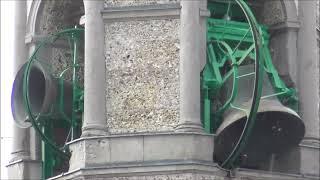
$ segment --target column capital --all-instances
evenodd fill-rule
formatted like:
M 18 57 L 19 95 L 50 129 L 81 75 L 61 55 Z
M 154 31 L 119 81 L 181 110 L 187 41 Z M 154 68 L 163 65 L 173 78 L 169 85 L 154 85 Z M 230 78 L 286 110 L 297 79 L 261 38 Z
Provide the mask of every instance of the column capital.
M 104 8 L 104 1 L 100 0 L 83 0 L 84 3 L 85 13 L 86 14 L 93 12 L 98 12 L 99 10 L 103 10 Z

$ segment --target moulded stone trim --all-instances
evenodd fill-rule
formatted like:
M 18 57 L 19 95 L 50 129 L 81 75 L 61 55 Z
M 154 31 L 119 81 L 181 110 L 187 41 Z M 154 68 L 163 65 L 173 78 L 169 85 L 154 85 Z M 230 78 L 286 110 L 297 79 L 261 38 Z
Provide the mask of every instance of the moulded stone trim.
M 151 134 L 146 133 L 144 134 L 114 135 L 110 136 L 92 137 L 83 137 L 73 142 L 69 143 L 69 145 L 71 152 L 70 167 L 69 171 L 70 171 L 80 168 L 97 167 L 115 164 L 143 164 L 151 162 L 171 161 L 175 161 L 179 162 L 188 161 L 213 163 L 213 140 L 214 136 L 209 134 L 189 133 L 167 133 Z

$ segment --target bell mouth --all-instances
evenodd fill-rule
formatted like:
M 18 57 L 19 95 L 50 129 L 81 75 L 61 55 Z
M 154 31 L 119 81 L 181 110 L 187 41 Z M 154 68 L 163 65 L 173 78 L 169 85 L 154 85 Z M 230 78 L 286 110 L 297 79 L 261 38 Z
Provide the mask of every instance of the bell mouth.
M 293 147 L 298 145 L 304 136 L 305 130 L 304 124 L 298 114 L 289 108 L 282 105 L 277 101 L 273 100 L 269 101 L 261 100 L 256 118 L 255 123 L 241 156 L 245 157 L 245 162 L 242 164 L 256 164 L 269 158 L 271 154 L 284 152 Z M 235 110 L 231 110 L 226 115 L 223 122 L 216 132 L 215 145 L 215 150 L 214 152 L 216 160 L 221 163 L 227 158 L 234 148 L 237 143 L 245 125 L 247 118 L 243 111 Z
M 29 78 L 29 85 L 27 90 L 29 98 L 29 107 L 33 114 L 33 115 L 37 115 L 43 110 L 43 106 L 46 98 L 46 90 L 47 88 L 46 75 L 43 70 L 36 65 L 30 67 L 29 75 L 28 80 Z M 32 123 L 28 122 L 29 117 L 26 109 L 27 107 L 25 101 L 23 85 L 24 80 L 25 68 L 27 67 L 27 63 L 25 63 L 18 72 L 15 78 L 13 85 L 11 97 L 11 107 L 13 118 L 17 124 L 19 126 L 23 128 L 30 127 Z

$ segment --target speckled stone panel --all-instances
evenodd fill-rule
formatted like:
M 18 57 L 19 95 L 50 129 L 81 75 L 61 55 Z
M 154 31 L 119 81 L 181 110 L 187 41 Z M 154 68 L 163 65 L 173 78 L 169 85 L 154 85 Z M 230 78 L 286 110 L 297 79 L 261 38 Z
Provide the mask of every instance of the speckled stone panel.
M 274 25 L 282 22 L 286 20 L 286 15 L 282 6 L 282 2 L 280 0 L 278 1 L 265 1 L 263 9 L 261 12 L 261 17 L 258 19 L 261 19 L 261 23 L 265 24 L 266 25 Z
M 37 28 L 37 34 L 44 35 L 50 34 L 54 34 L 60 31 L 65 29 L 74 27 L 78 23 L 79 19 L 84 12 L 83 8 L 83 4 L 81 1 L 73 0 L 65 0 L 63 1 L 44 1 L 42 5 L 44 7 L 40 10 L 39 20 L 38 18 L 39 24 Z M 51 67 L 46 69 L 52 74 L 58 77 L 66 68 L 71 67 L 73 63 L 72 50 L 65 36 L 58 39 L 58 44 L 63 44 L 59 47 L 55 46 L 56 47 L 51 46 L 51 42 L 49 45 L 44 45 L 39 51 L 37 58 L 40 62 L 45 62 L 41 64 Z M 77 74 L 79 84 L 83 87 L 84 61 L 84 43 L 85 42 L 81 41 L 79 46 L 78 59 L 79 66 Z M 70 82 L 72 81 L 72 67 L 65 73 L 64 79 Z M 70 14 L 75 13 L 76 11 L 78 15 L 70 17 Z M 57 45 L 57 43 L 53 44 Z
M 107 123 L 110 133 L 165 131 L 172 130 L 176 126 L 178 121 L 179 97 L 179 33 L 180 20 L 151 20 L 141 21 L 115 22 L 106 24 L 106 69 L 107 89 L 106 93 Z
M 180 2 L 180 0 L 105 0 L 105 7 L 117 7 L 134 6 L 151 5 L 163 4 L 167 4 L 176 3 Z

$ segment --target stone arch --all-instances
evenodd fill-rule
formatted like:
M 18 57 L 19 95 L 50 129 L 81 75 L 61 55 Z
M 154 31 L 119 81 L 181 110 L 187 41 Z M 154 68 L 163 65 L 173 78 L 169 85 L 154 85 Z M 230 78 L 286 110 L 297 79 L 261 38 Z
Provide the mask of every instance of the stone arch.
M 281 9 L 283 16 L 280 21 L 270 25 L 270 49 L 273 61 L 280 75 L 285 82 L 289 87 L 295 87 L 297 83 L 297 42 L 299 26 L 298 13 L 296 3 L 293 1 L 282 0 L 280 1 L 269 1 L 272 2 L 279 2 L 279 9 Z
M 259 23 L 266 25 L 269 29 L 270 38 L 269 45 L 272 58 L 273 62 L 279 73 L 282 78 L 289 87 L 295 87 L 297 82 L 297 74 L 296 76 L 297 68 L 296 66 L 297 62 L 297 39 L 299 27 L 297 5 L 294 1 L 282 0 L 277 1 L 257 0 L 250 0 L 247 2 L 251 3 L 251 7 L 253 10 Z
M 66 28 L 70 28 L 79 23 L 81 16 L 84 15 L 84 5 L 83 1 L 74 0 L 58 1 L 49 1 L 39 0 L 32 2 L 29 14 L 27 25 L 27 34 L 30 35 L 49 34 L 60 30 Z
M 27 24 L 27 37 L 26 41 L 30 46 L 29 52 L 32 53 L 36 45 L 40 42 L 47 36 L 54 33 L 58 32 L 64 29 L 72 28 L 76 25 L 80 28 L 80 20 L 84 13 L 84 5 L 83 1 L 75 0 L 65 0 L 61 1 L 47 0 L 38 0 L 40 1 L 33 0 L 31 6 L 29 16 Z M 57 48 L 50 48 L 40 51 L 41 57 L 48 57 L 42 59 L 53 66 L 53 73 L 57 73 L 64 67 L 71 65 L 72 62 L 69 60 L 71 56 L 70 46 L 66 45 L 70 48 L 64 50 Z M 84 65 L 84 44 L 80 45 L 81 50 L 79 51 L 80 65 Z M 71 80 L 71 74 L 66 73 L 66 77 Z M 83 75 L 80 80 L 83 85 Z M 80 71 L 83 72 L 83 68 L 80 68 Z M 65 38 L 66 44 L 68 44 L 66 39 Z

